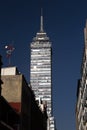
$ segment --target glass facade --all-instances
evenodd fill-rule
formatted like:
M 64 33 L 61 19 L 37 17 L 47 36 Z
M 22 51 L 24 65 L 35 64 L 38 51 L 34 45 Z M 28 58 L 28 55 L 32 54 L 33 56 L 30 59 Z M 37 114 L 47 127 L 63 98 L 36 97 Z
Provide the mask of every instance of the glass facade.
M 51 53 L 52 55 L 51 43 L 48 38 L 46 33 L 41 31 L 42 32 L 40 32 L 35 35 L 37 36 L 33 38 L 33 41 L 30 46 L 31 52 L 30 57 L 31 55 L 30 66 L 30 80 L 32 88 L 34 91 L 36 98 L 40 97 L 39 98 L 43 101 L 46 101 L 47 103 L 47 110 L 48 116 L 51 116 L 52 108 L 52 69 L 51 71 L 52 65 L 52 58 Z

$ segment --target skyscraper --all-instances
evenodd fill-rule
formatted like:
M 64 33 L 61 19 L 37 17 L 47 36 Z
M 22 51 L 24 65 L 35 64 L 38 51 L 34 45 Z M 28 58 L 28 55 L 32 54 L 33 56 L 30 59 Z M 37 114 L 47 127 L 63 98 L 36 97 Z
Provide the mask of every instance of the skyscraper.
M 49 39 L 49 36 L 48 38 L 46 32 L 44 32 L 43 27 L 43 16 L 41 15 L 40 27 L 40 31 L 36 34 L 36 37 L 34 37 L 32 42 L 30 46 L 31 52 L 30 69 L 30 80 L 32 88 L 34 91 L 36 98 L 37 99 L 41 99 L 39 100 L 43 101 L 47 102 L 47 110 L 48 116 L 51 116 L 52 112 L 52 52 L 51 43 Z
M 81 77 L 78 81 L 77 95 L 76 110 L 76 129 L 79 130 L 87 130 L 87 21 L 86 23 L 86 28 L 85 26 L 84 30 L 85 44 L 84 49 L 82 61 L 81 72 Z
M 49 38 L 44 30 L 43 25 L 43 16 L 41 13 L 40 24 L 40 31 L 36 33 L 36 37 L 33 38 L 33 40 L 30 45 L 31 52 L 30 57 L 30 78 L 31 86 L 35 94 L 36 100 L 40 100 L 39 101 L 47 103 L 47 112 L 49 120 L 48 121 L 48 129 L 53 130 L 54 130 L 54 118 L 52 112 L 52 46 Z

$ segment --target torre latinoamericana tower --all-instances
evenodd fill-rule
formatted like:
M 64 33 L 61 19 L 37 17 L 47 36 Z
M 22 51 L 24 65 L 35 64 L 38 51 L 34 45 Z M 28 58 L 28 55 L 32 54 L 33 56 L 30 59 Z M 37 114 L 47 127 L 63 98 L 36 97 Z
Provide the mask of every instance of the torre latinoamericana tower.
M 43 16 L 41 13 L 40 24 L 40 31 L 36 33 L 36 37 L 34 37 L 30 45 L 30 53 L 31 51 L 30 56 L 30 81 L 32 89 L 34 92 L 36 100 L 37 100 L 47 103 L 47 114 L 49 118 L 50 123 L 51 125 L 52 123 L 52 129 L 50 124 L 50 126 L 49 125 L 50 129 L 50 130 L 54 130 L 54 117 L 52 115 L 52 49 L 50 40 L 43 28 Z

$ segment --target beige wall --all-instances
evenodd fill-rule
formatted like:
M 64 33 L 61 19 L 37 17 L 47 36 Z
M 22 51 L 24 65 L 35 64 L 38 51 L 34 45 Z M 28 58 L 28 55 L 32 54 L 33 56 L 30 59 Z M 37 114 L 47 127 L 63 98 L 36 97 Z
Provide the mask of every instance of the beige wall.
M 2 89 L 2 97 L 3 95 L 5 99 L 9 102 L 21 102 L 21 97 L 22 83 L 22 75 L 15 75 L 13 76 L 1 76 L 2 82 L 3 80 Z

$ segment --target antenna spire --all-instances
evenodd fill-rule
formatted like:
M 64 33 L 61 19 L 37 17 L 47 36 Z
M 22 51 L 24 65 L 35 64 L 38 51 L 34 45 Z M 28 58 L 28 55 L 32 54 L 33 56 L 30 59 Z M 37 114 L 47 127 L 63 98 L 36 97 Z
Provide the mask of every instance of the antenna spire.
M 41 7 L 41 13 L 40 26 L 40 32 L 43 32 L 43 9 Z

